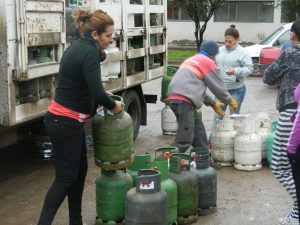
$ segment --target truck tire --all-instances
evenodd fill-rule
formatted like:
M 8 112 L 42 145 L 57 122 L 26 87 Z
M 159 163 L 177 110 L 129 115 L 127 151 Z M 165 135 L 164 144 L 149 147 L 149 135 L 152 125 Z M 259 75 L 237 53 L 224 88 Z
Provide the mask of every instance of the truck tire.
M 125 106 L 124 107 L 125 111 L 131 116 L 133 125 L 133 140 L 135 140 L 138 134 L 140 126 L 141 120 L 141 105 L 140 100 L 137 93 L 133 90 L 131 90 L 123 92 L 123 95 L 122 95 Z

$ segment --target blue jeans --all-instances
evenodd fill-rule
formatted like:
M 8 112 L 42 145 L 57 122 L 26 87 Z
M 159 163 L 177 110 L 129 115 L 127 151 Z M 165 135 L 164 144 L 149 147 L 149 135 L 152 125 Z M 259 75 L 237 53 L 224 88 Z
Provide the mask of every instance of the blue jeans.
M 228 91 L 233 98 L 238 102 L 238 110 L 236 110 L 236 111 L 231 108 L 230 109 L 230 115 L 235 114 L 240 114 L 240 112 L 241 106 L 245 97 L 246 91 L 246 86 L 242 86 L 242 87 L 236 89 L 228 90 Z M 224 111 L 226 110 L 227 106 L 226 104 L 224 108 L 223 106 Z
M 246 86 L 242 86 L 242 87 L 236 89 L 228 90 L 228 91 L 233 98 L 238 102 L 238 109 L 236 110 L 232 110 L 234 109 L 230 108 L 230 115 L 235 114 L 240 114 L 240 112 L 241 106 L 245 97 L 246 91 Z M 222 108 L 224 112 L 225 112 L 228 105 L 226 103 Z M 221 119 L 222 117 L 218 115 L 217 115 L 215 119 Z
M 236 89 L 228 90 L 228 91 L 233 98 L 238 102 L 238 110 L 233 110 L 231 107 L 230 110 L 230 115 L 235 114 L 240 114 L 240 112 L 241 106 L 245 96 L 246 92 L 246 86 L 242 86 L 242 87 Z M 212 127 L 213 131 L 216 127 L 216 120 L 219 119 L 223 119 L 223 117 L 218 114 L 215 113 L 214 117 L 214 121 Z M 226 103 L 222 108 L 223 111 L 225 112 L 228 105 Z M 219 99 L 218 101 L 220 101 Z

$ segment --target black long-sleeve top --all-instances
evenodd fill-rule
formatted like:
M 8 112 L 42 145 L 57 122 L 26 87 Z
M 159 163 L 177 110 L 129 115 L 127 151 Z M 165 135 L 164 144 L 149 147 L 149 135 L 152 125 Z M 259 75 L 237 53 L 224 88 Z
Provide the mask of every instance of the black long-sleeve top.
M 286 49 L 280 54 L 279 58 L 270 65 L 265 71 L 263 78 L 263 82 L 269 85 L 274 85 L 279 84 L 279 88 L 277 97 L 276 106 L 277 110 L 281 111 L 285 109 L 297 109 L 297 104 L 294 99 L 294 91 L 297 86 L 300 82 L 300 44 L 298 44 Z
M 54 100 L 58 103 L 77 112 L 92 115 L 95 113 L 95 105 L 101 105 L 112 110 L 115 106 L 115 101 L 106 94 L 101 81 L 101 74 L 100 67 L 101 55 L 94 41 L 88 38 L 81 38 L 68 47 L 63 56 L 60 63 L 60 67 L 58 77 L 58 81 L 56 89 L 56 94 Z

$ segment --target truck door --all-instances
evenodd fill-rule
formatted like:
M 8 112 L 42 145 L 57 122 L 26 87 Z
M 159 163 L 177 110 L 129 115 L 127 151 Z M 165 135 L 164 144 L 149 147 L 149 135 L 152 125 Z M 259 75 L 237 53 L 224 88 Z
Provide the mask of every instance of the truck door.
M 11 110 L 5 114 L 6 125 L 13 125 L 28 122 L 43 115 L 46 111 L 54 92 L 54 79 L 58 72 L 59 68 L 59 63 L 65 48 L 65 0 L 14 0 L 15 7 L 16 23 L 14 24 L 17 35 L 17 49 L 15 57 L 17 62 L 11 83 L 8 87 L 9 99 L 6 99 Z
M 19 49 L 19 55 L 20 71 L 17 78 L 19 81 L 33 79 L 57 73 L 60 59 L 64 50 L 65 40 L 65 24 L 64 20 L 65 14 L 65 0 L 44 0 L 40 1 L 30 0 L 21 1 L 17 0 L 17 15 L 19 23 L 18 25 Z

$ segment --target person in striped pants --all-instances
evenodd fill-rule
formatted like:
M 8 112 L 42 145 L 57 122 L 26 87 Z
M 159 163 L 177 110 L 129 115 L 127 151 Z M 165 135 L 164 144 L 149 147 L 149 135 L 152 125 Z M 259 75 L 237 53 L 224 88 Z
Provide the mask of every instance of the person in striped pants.
M 272 155 L 272 161 L 271 166 L 273 174 L 277 178 L 280 183 L 287 191 L 294 201 L 293 209 L 292 210 L 287 217 L 278 220 L 283 222 L 278 224 L 300 224 L 297 222 L 298 218 L 298 208 L 296 195 L 296 191 L 292 174 L 292 170 L 287 155 L 287 145 L 291 130 L 292 130 L 293 124 L 290 120 L 291 117 L 297 109 L 286 109 L 280 112 L 278 122 L 275 133 L 275 136 L 273 144 Z M 282 221 L 288 221 L 291 223 L 285 223 Z M 293 220 L 296 223 L 292 223 Z
M 269 85 L 278 85 L 279 87 L 276 104 L 276 107 L 279 112 L 278 124 L 276 128 L 274 142 L 273 144 L 271 168 L 274 175 L 280 183 L 287 191 L 294 201 L 293 208 L 291 212 L 286 217 L 278 219 L 278 224 L 285 225 L 299 225 L 299 220 L 297 199 L 295 186 L 291 166 L 287 154 L 287 146 L 289 138 L 293 125 L 293 124 L 290 120 L 293 114 L 296 112 L 297 104 L 294 99 L 294 91 L 296 87 L 300 82 L 300 26 L 300 20 L 298 20 L 293 23 L 291 30 L 291 38 L 292 46 L 284 50 L 276 61 L 267 68 L 263 77 L 263 82 Z

